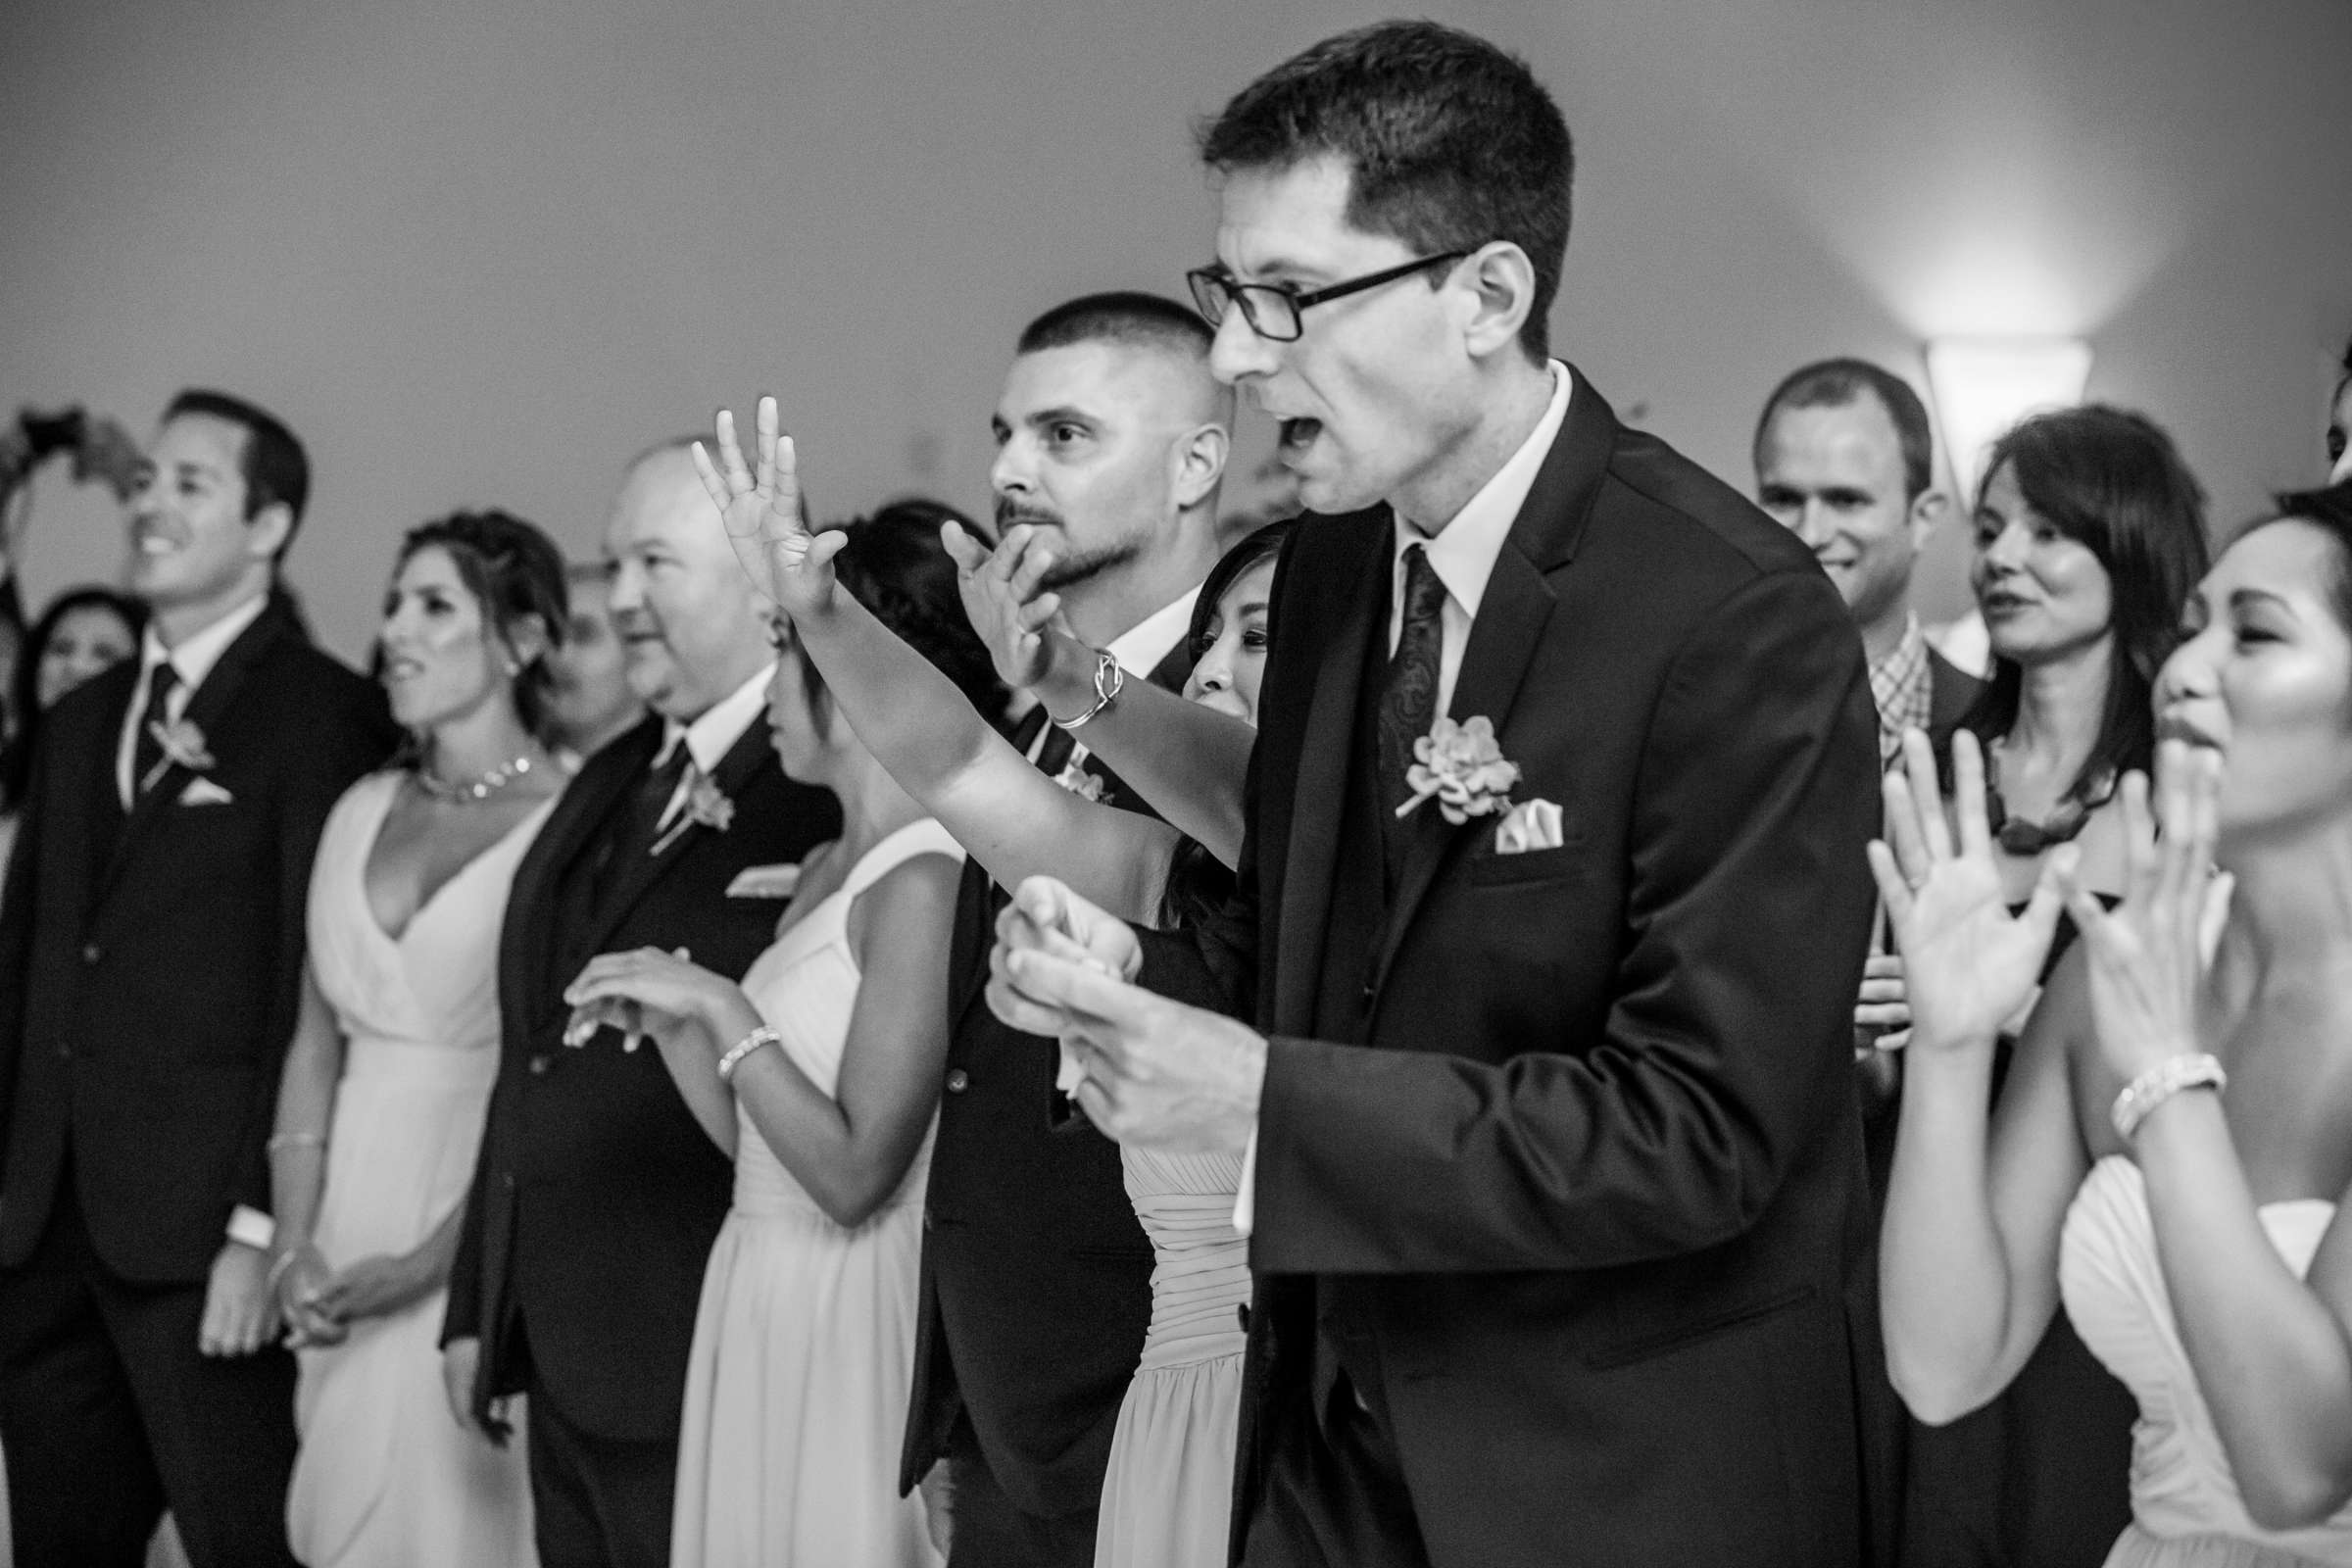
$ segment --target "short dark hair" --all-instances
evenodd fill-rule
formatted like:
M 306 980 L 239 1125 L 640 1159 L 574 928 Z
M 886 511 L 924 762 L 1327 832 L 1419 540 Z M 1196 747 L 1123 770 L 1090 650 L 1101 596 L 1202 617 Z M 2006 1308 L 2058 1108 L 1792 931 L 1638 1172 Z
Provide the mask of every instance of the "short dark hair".
M 1425 256 L 1472 250 L 1497 239 L 1517 244 L 1534 266 L 1535 295 L 1519 342 L 1539 364 L 1548 355 L 1548 314 L 1558 289 L 1570 228 L 1574 158 L 1569 131 L 1555 102 L 1521 59 L 1475 35 L 1428 21 L 1391 21 L 1324 39 L 1249 84 L 1198 131 L 1200 158 L 1214 171 L 1281 170 L 1327 155 L 1343 160 L 1350 173 L 1347 221 L 1363 232 L 1393 236 Z
M 219 390 L 190 387 L 179 392 L 166 409 L 165 421 L 186 415 L 208 416 L 239 425 L 247 434 L 239 465 L 246 489 L 245 514 L 249 520 L 270 504 L 283 504 L 289 512 L 289 528 L 277 554 L 282 559 L 303 519 L 311 483 L 309 463 L 303 445 L 279 418 L 252 402 Z
M 942 526 L 952 524 L 985 546 L 996 542 L 984 528 L 955 509 L 932 499 L 915 497 L 887 502 L 870 516 L 828 526 L 845 530 L 849 539 L 832 561 L 839 586 L 939 669 L 992 725 L 1002 725 L 1007 695 L 986 648 L 972 628 L 962 605 L 955 563 L 942 542 Z M 799 662 L 811 713 L 820 734 L 829 733 L 831 707 L 827 688 L 812 660 Z
M 38 667 L 59 626 L 72 613 L 92 609 L 111 612 L 121 619 L 129 632 L 135 651 L 149 615 L 144 604 L 114 589 L 94 584 L 67 589 L 53 598 L 22 637 L 9 697 L 18 731 L 0 757 L 0 811 L 20 807 L 29 782 L 31 758 L 41 719 L 37 705 Z
M 2329 588 L 2329 604 L 2344 633 L 2352 637 L 2352 478 L 2324 487 L 2277 494 L 2272 498 L 2276 513 L 2239 532 L 2239 538 L 2271 523 L 2292 520 L 2307 523 L 2328 536 L 2334 546 L 2335 573 Z
M 1213 344 L 1213 333 L 1195 310 L 1164 297 L 1141 291 L 1113 291 L 1083 296 L 1054 307 L 1030 322 L 1017 339 L 1016 352 L 1022 355 L 1097 342 L 1151 348 L 1205 360 Z
M 2204 492 L 2167 433 L 2144 415 L 2096 404 L 2033 415 L 1995 441 L 1985 458 L 1978 501 L 2003 466 L 2009 467 L 2027 504 L 2061 532 L 2090 550 L 2110 578 L 2114 656 L 2098 736 L 2069 792 L 2080 798 L 2104 775 L 2152 767 L 2154 748 L 2152 690 L 2157 673 L 2178 643 L 2180 617 L 2190 592 L 2210 566 Z M 2006 734 L 2016 721 L 2022 688 L 2021 666 L 1996 656 L 1991 675 L 1961 723 L 1986 742 Z
M 1750 449 L 1759 454 L 1772 419 L 1785 409 L 1848 407 L 1866 396 L 1875 396 L 1887 413 L 1897 435 L 1904 470 L 1907 502 L 1926 492 L 1934 483 L 1934 448 L 1930 415 L 1916 391 L 1901 377 L 1868 361 L 1842 356 L 1813 363 L 1794 370 L 1776 387 L 1766 401 L 1755 429 Z
M 480 607 L 487 626 L 513 649 L 518 624 L 536 618 L 548 649 L 562 645 L 567 631 L 568 598 L 565 564 L 560 550 L 539 527 L 502 510 L 461 511 L 413 528 L 405 537 L 395 564 L 395 573 L 424 548 L 439 548 L 449 556 L 461 579 Z M 536 737 L 547 738 L 553 675 L 543 653 L 524 662 L 514 681 L 514 700 L 520 722 Z

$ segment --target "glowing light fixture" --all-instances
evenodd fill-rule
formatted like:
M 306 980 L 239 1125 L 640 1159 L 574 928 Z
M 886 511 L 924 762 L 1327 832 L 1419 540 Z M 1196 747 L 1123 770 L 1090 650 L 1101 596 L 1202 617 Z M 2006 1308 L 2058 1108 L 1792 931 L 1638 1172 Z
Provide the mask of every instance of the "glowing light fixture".
M 2061 337 L 1958 337 L 1933 340 L 1927 347 L 1926 360 L 1944 445 L 1962 509 L 1972 504 L 1980 477 L 1980 466 L 1989 445 L 2027 415 L 2081 402 L 2093 359 L 2088 344 L 2080 339 Z

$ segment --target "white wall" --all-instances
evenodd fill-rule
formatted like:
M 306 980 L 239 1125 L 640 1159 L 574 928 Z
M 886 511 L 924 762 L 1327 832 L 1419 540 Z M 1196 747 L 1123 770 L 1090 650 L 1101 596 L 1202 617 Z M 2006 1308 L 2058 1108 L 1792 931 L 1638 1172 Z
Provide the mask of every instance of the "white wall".
M 733 0 L 567 0 L 525 9 L 445 0 L 318 7 L 277 0 L 8 0 L 0 49 L 0 407 L 80 399 L 145 428 L 175 385 L 216 382 L 277 407 L 313 447 L 318 489 L 292 570 L 329 643 L 358 657 L 399 530 L 457 504 L 504 504 L 589 548 L 625 456 L 767 388 L 783 396 L 820 511 L 837 514 L 917 486 L 982 506 L 989 408 L 1012 338 L 1028 316 L 1071 293 L 1119 285 L 1167 290 L 1209 250 L 1211 206 L 1188 149 L 1189 122 L 1288 51 L 1379 13 L 1335 4 L 1112 7 L 1068 0 L 805 9 Z M 1655 0 L 1639 7 L 1480 0 L 1436 9 L 1525 53 L 1558 94 L 1580 145 L 1579 209 L 1555 338 L 1617 404 L 1743 486 L 1754 403 L 1786 368 L 1826 352 L 1866 352 L 1916 372 L 1922 337 L 1956 330 L 2063 330 L 2094 341 L 2093 394 L 2143 407 L 2171 425 L 2231 520 L 2269 486 L 2316 478 L 2328 362 L 2352 327 L 2351 9 L 2339 0 Z M 121 543 L 111 508 L 47 483 L 27 571 L 35 594 L 114 570 Z M 1932 597 L 1956 600 L 1947 558 Z

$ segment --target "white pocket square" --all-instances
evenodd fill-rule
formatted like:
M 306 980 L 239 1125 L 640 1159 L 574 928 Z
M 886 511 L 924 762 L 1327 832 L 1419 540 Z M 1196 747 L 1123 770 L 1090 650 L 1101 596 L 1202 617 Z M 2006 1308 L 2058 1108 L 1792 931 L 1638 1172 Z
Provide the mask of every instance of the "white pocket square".
M 725 888 L 725 897 L 733 899 L 755 899 L 787 900 L 794 896 L 801 876 L 801 866 L 796 862 L 746 867 Z
M 1494 851 L 1496 855 L 1514 855 L 1559 847 L 1563 844 L 1562 809 L 1557 804 L 1543 799 L 1516 804 L 1498 825 L 1495 832 Z
M 227 789 L 208 778 L 199 776 L 187 784 L 177 799 L 177 804 L 183 807 L 233 804 L 234 797 Z

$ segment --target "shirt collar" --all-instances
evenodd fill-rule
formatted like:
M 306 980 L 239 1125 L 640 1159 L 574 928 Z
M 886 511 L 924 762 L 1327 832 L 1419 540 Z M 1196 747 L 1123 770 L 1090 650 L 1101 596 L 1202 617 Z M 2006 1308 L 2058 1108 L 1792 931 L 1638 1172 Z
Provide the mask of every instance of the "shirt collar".
M 1180 642 L 1189 628 L 1200 590 L 1199 584 L 1114 639 L 1105 650 L 1126 671 L 1146 678 Z
M 1915 664 L 1924 664 L 1926 648 L 1924 633 L 1915 612 L 1908 613 L 1904 630 L 1897 642 L 1884 655 L 1869 662 L 1874 673 L 1894 674 L 1908 674 Z
M 667 761 L 682 738 L 697 770 L 705 777 L 712 775 L 763 708 L 765 688 L 776 666 L 772 661 L 731 694 L 714 705 L 689 723 L 665 718 L 663 741 L 655 760 L 657 768 Z
M 1413 543 L 1425 543 L 1428 560 L 1451 598 L 1474 619 L 1494 564 L 1563 424 L 1572 390 L 1572 375 L 1565 364 L 1555 360 L 1547 364 L 1552 382 L 1550 401 L 1539 423 L 1510 458 L 1433 539 L 1399 517 L 1396 530 L 1395 554 L 1400 561 L 1403 550 Z
M 145 684 L 156 665 L 171 662 L 183 691 L 193 694 L 203 683 L 231 644 L 261 616 L 270 596 L 265 592 L 250 599 L 216 621 L 181 640 L 175 647 L 166 648 L 151 618 L 142 636 L 141 684 Z

